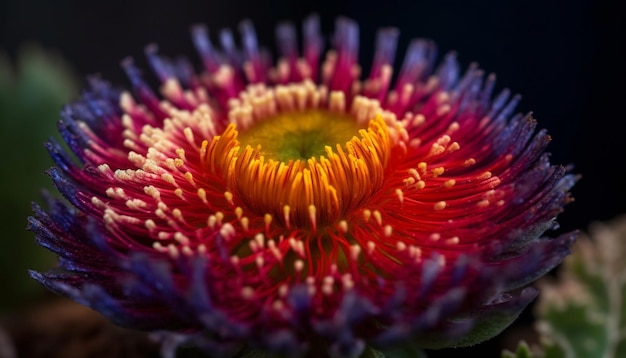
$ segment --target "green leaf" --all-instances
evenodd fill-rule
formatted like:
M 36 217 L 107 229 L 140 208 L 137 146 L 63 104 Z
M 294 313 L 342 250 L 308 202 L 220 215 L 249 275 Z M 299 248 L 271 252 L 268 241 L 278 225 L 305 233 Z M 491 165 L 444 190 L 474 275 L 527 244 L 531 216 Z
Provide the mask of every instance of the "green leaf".
M 520 342 L 517 349 L 515 353 L 508 351 L 508 350 L 503 352 L 501 356 L 503 358 L 538 358 L 531 352 L 530 348 L 526 342 L 522 341 L 523 342 Z
M 590 228 L 591 238 L 582 234 L 574 248 L 574 254 L 565 259 L 559 282 L 544 282 L 541 286 L 542 293 L 537 308 L 538 321 L 537 328 L 547 342 L 544 346 L 545 357 L 585 358 L 590 357 L 626 357 L 626 259 L 626 216 L 607 224 L 595 224 Z
M 13 309 L 16 305 L 24 303 L 43 291 L 39 285 L 28 277 L 27 269 L 42 269 L 53 265 L 53 255 L 36 245 L 33 234 L 25 230 L 27 217 L 31 212 L 31 201 L 39 201 L 41 188 L 52 188 L 51 181 L 43 172 L 53 164 L 42 144 L 56 132 L 56 125 L 62 105 L 76 96 L 78 83 L 68 65 L 58 57 L 34 46 L 27 46 L 20 51 L 15 65 L 0 51 L 0 153 L 3 153 L 0 199 L 0 214 L 3 218 L 2 237 L 0 241 L 0 281 L 11 288 L 0 296 L 0 312 Z
M 549 342 L 544 341 L 541 347 L 535 347 L 533 350 L 525 341 L 521 341 L 518 345 L 517 350 L 513 352 L 506 350 L 502 352 L 501 358 L 565 358 L 566 356 L 564 351 L 558 346 Z

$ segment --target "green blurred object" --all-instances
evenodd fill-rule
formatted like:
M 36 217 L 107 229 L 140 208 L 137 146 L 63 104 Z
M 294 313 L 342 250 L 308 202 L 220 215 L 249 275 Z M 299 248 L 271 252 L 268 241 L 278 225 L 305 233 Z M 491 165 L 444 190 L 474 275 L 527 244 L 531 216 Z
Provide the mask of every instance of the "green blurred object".
M 532 352 L 530 348 L 526 342 L 522 341 L 523 342 L 520 342 L 515 352 L 505 351 L 503 352 L 501 357 L 504 358 L 536 358 L 537 356 Z
M 536 326 L 541 336 L 541 346 L 530 348 L 522 342 L 516 353 L 504 352 L 502 358 L 586 358 L 594 357 L 611 358 L 626 357 L 626 215 L 607 223 L 596 223 L 590 227 L 590 236 L 581 235 L 574 247 L 574 254 L 566 259 L 558 280 L 553 282 L 545 281 L 541 284 L 541 294 L 536 313 L 538 318 Z
M 502 352 L 501 358 L 570 358 L 566 354 L 564 350 L 559 346 L 550 341 L 544 340 L 542 347 L 535 347 L 535 349 L 531 349 L 531 348 L 526 342 L 522 341 L 519 344 L 515 352 L 511 352 L 507 350 Z
M 5 54 L 0 50 L 0 153 L 3 153 L 0 198 L 0 214 L 2 229 L 0 240 L 0 280 L 5 288 L 0 296 L 0 313 L 4 313 L 30 301 L 43 292 L 37 283 L 30 279 L 26 269 L 42 269 L 50 266 L 54 261 L 53 255 L 38 246 L 35 242 L 33 234 L 25 230 L 27 217 L 31 211 L 31 201 L 40 201 L 40 193 L 42 189 L 51 187 L 51 180 L 43 173 L 53 164 L 42 144 L 50 137 L 56 134 L 56 124 L 62 105 L 76 97 L 78 82 L 72 70 L 58 55 L 48 52 L 34 45 L 28 45 L 19 50 L 15 67 Z
M 626 259 L 626 217 L 621 217 L 607 224 L 596 223 L 590 229 L 590 238 L 582 236 L 575 247 L 575 254 L 565 261 L 564 270 L 557 285 L 546 285 L 544 295 L 540 301 L 539 311 L 543 319 L 537 326 L 542 333 L 564 349 L 568 357 L 626 357 Z

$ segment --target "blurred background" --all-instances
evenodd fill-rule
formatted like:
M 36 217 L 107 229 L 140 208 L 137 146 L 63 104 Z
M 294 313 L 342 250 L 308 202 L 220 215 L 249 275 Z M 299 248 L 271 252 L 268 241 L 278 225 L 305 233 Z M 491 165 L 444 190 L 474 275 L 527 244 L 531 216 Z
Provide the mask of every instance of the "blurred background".
M 475 60 L 484 70 L 498 74 L 498 88 L 508 88 L 524 96 L 519 111 L 533 111 L 541 127 L 547 128 L 554 139 L 549 148 L 553 163 L 574 164 L 576 172 L 584 175 L 573 191 L 576 200 L 559 218 L 562 232 L 585 228 L 593 221 L 610 219 L 626 211 L 626 150 L 624 106 L 626 95 L 626 31 L 623 13 L 607 1 L 573 0 L 566 2 L 529 1 L 433 1 L 364 0 L 300 1 L 278 0 L 131 1 L 113 0 L 94 2 L 74 0 L 0 0 L 0 150 L 2 154 L 0 182 L 0 282 L 5 287 L 0 298 L 0 316 L 15 323 L 34 302 L 48 297 L 26 274 L 27 268 L 40 269 L 52 266 L 55 259 L 35 245 L 32 234 L 24 230 L 32 199 L 38 201 L 40 189 L 51 186 L 44 172 L 51 164 L 43 147 L 46 138 L 55 134 L 55 123 L 63 103 L 76 97 L 87 75 L 98 73 L 120 87 L 128 84 L 119 64 L 124 57 L 133 56 L 143 68 L 148 68 L 143 53 L 144 45 L 157 42 L 162 53 L 172 55 L 185 54 L 198 63 L 189 35 L 189 25 L 205 22 L 214 36 L 223 27 L 235 28 L 242 18 L 253 19 L 260 42 L 269 47 L 274 43 L 274 25 L 283 20 L 298 22 L 315 11 L 321 16 L 323 33 L 331 35 L 336 16 L 347 16 L 359 22 L 361 38 L 360 53 L 364 69 L 369 70 L 376 28 L 395 25 L 401 32 L 397 62 L 399 66 L 409 39 L 425 36 L 436 41 L 441 55 L 453 49 L 464 66 Z M 461 352 L 496 358 L 503 345 L 512 346 L 506 341 L 533 322 L 528 309 L 522 319 L 498 338 Z M 432 357 L 460 355 L 461 351 L 433 352 Z

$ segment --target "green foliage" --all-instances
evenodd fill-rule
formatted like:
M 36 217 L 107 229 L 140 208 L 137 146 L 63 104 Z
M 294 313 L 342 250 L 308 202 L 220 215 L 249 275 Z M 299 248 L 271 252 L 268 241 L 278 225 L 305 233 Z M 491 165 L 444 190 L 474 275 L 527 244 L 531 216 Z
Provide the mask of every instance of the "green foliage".
M 0 313 L 32 297 L 38 292 L 39 286 L 29 278 L 26 272 L 27 268 L 42 269 L 52 264 L 53 256 L 35 244 L 33 234 L 26 231 L 26 218 L 31 212 L 30 202 L 39 200 L 41 187 L 51 187 L 51 181 L 43 172 L 53 165 L 43 145 L 44 141 L 56 132 L 56 122 L 63 104 L 73 98 L 77 92 L 77 82 L 73 74 L 61 59 L 44 51 L 36 46 L 23 47 L 20 52 L 15 67 L 0 50 L 0 153 L 3 153 L 0 198 L 0 217 L 2 221 L 2 237 L 0 237 L 0 282 L 9 287 L 0 297 Z
M 520 342 L 516 351 L 517 352 L 504 351 L 502 354 L 502 358 L 539 358 L 539 357 L 532 353 L 532 352 L 526 342 L 522 341 L 523 342 Z
M 521 343 L 516 353 L 504 352 L 502 358 L 577 358 L 600 357 L 605 358 L 626 357 L 626 216 L 607 224 L 595 224 L 590 228 L 591 238 L 582 234 L 574 248 L 574 254 L 566 258 L 558 281 L 542 283 L 542 292 L 537 309 L 537 329 L 542 337 L 542 346 L 532 352 L 525 343 Z
M 548 341 L 544 341 L 541 347 L 536 347 L 532 348 L 525 342 L 523 341 L 518 344 L 518 346 L 515 352 L 513 352 L 506 350 L 502 352 L 501 358 L 566 358 L 566 355 L 563 349 L 559 346 Z

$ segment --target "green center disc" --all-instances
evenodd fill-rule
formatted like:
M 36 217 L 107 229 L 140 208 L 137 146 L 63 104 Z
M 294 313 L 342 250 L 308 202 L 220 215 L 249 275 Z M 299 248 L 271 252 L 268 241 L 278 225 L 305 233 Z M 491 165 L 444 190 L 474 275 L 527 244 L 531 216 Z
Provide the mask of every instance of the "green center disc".
M 334 149 L 337 144 L 343 145 L 358 133 L 359 127 L 353 118 L 347 114 L 318 110 L 309 110 L 301 112 L 287 112 L 262 120 L 240 133 L 238 138 L 243 149 L 248 145 L 254 148 L 261 144 L 261 155 L 269 159 L 286 162 L 290 160 L 304 160 L 325 155 L 325 146 L 330 146 Z

